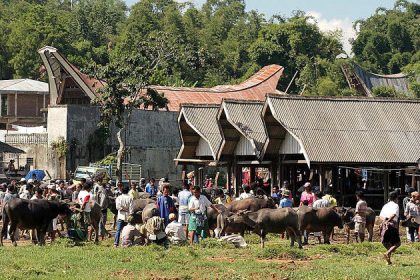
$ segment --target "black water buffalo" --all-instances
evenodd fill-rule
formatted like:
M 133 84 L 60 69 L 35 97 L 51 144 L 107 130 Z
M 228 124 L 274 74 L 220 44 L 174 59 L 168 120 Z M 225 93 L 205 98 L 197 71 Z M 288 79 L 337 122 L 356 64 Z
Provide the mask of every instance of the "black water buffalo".
M 350 230 L 354 230 L 355 226 L 355 222 L 353 221 L 355 214 L 355 208 L 341 208 L 337 210 L 341 213 L 345 229 L 346 235 L 346 240 L 347 244 L 349 243 L 350 239 Z M 373 237 L 373 231 L 375 223 L 376 218 L 376 214 L 372 208 L 368 207 L 366 213 L 366 228 L 368 232 L 368 241 L 372 243 Z M 356 241 L 358 241 L 358 237 L 356 235 Z
M 282 208 L 272 209 L 264 208 L 254 212 L 244 212 L 230 216 L 227 220 L 237 223 L 244 222 L 248 227 L 252 228 L 253 232 L 259 235 L 261 240 L 261 247 L 264 248 L 265 238 L 268 233 L 282 233 L 286 232 L 289 234 L 291 241 L 291 246 L 294 246 L 295 241 L 299 243 L 299 248 L 302 248 L 301 239 L 301 234 L 299 230 L 298 217 L 297 213 L 292 208 Z
M 227 205 L 227 210 L 230 212 L 236 213 L 240 211 L 249 211 L 254 212 L 264 208 L 275 208 L 275 202 L 270 198 L 266 199 L 260 198 L 249 198 L 241 200 L 236 200 Z
M 3 246 L 3 239 L 7 234 L 7 229 L 10 222 L 9 235 L 14 246 L 18 246 L 15 239 L 15 232 L 17 228 L 22 230 L 27 229 L 36 229 L 37 233 L 37 243 L 40 245 L 45 245 L 45 237 L 47 229 L 53 219 L 60 215 L 67 217 L 69 217 L 72 213 L 67 204 L 58 201 L 36 200 L 29 200 L 17 198 L 5 203 L 3 210 L 3 224 L 0 239 L 0 246 Z
M 297 209 L 299 224 L 299 228 L 302 234 L 305 230 L 308 234 L 311 232 L 321 232 L 322 230 L 325 245 L 330 243 L 329 239 L 332 232 L 335 226 L 339 227 L 341 230 L 343 227 L 343 222 L 339 214 L 331 208 L 321 208 L 315 209 L 311 207 L 306 206 L 302 206 Z M 306 237 L 304 243 L 307 243 L 307 239 Z

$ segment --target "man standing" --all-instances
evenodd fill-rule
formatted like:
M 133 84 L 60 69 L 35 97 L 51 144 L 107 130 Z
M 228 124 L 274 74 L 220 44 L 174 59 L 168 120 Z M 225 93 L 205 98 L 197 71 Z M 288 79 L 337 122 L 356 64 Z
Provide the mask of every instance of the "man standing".
M 359 237 L 360 238 L 360 242 L 364 242 L 365 236 L 366 215 L 367 209 L 367 204 L 365 200 L 364 201 L 364 196 L 363 192 L 357 192 L 356 194 L 357 204 L 356 204 L 354 221 L 355 223 L 355 235 L 357 242 Z
M 169 184 L 165 184 L 164 186 L 163 184 L 163 195 L 159 197 L 155 206 L 159 209 L 160 217 L 164 219 L 165 221 L 165 226 L 168 225 L 169 221 L 169 214 L 174 213 L 175 211 L 175 207 L 174 203 L 172 199 L 169 195 L 170 186 Z
M 178 194 L 179 204 L 179 215 L 178 222 L 182 224 L 184 227 L 185 235 L 188 236 L 188 225 L 190 214 L 189 215 L 188 204 L 190 199 L 192 195 L 191 191 L 189 190 L 190 186 L 188 183 L 184 183 L 184 187 L 182 191 Z
M 146 186 L 146 190 L 145 191 L 150 194 L 150 197 L 154 197 L 156 196 L 158 191 L 157 186 L 155 186 L 155 179 L 153 178 L 151 178 L 149 182 Z
M 279 208 L 292 208 L 293 206 L 293 201 L 289 198 L 290 192 L 289 194 L 289 190 L 286 189 L 282 191 L 282 199 L 281 199 L 279 204 Z
M 282 197 L 282 193 L 280 191 L 278 186 L 274 186 L 273 189 L 272 195 L 271 196 L 274 201 L 277 207 L 278 206 L 280 205 L 280 201 Z
M 380 218 L 382 219 L 382 223 L 380 227 L 381 237 L 381 242 L 388 251 L 384 253 L 384 257 L 388 264 L 388 265 L 392 265 L 391 259 L 391 255 L 401 244 L 398 228 L 399 211 L 398 200 L 398 192 L 391 192 L 389 195 L 390 199 L 389 202 L 384 205 L 380 213 Z
M 194 191 L 193 195 L 190 200 L 188 206 L 188 210 L 190 211 L 191 215 L 190 214 L 188 229 L 190 233 L 190 244 L 192 245 L 194 238 L 195 234 L 200 235 L 202 239 L 206 238 L 206 234 L 208 229 L 208 222 L 206 214 L 207 214 L 207 207 L 213 208 L 216 212 L 221 213 L 218 209 L 212 205 L 210 201 L 203 195 L 201 195 L 201 190 L 199 186 L 194 187 Z
M 133 198 L 128 195 L 129 190 L 129 186 L 124 186 L 121 184 L 120 186 L 120 190 L 122 194 L 116 198 L 116 209 L 118 210 L 117 221 L 116 232 L 114 242 L 114 247 L 117 248 L 119 244 L 121 231 L 125 225 L 127 225 L 128 218 L 132 211 L 132 208 Z
M 90 191 L 91 187 L 89 183 L 85 183 L 82 188 L 78 195 L 78 202 L 81 207 L 81 208 L 83 215 L 83 227 L 85 231 L 90 233 L 91 229 L 88 230 L 88 226 L 89 228 L 91 224 L 91 218 L 90 214 L 91 210 L 91 200 L 92 200 Z

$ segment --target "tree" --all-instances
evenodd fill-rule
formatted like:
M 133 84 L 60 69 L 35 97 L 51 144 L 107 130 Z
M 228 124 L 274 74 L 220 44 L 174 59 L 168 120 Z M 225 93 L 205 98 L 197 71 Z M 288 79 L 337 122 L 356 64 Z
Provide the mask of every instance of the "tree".
M 129 123 L 131 115 L 134 109 L 141 108 L 156 110 L 165 107 L 168 101 L 165 97 L 161 95 L 149 87 L 153 82 L 156 72 L 161 72 L 166 70 L 176 58 L 177 52 L 176 45 L 168 44 L 168 34 L 163 33 L 159 33 L 154 36 L 150 36 L 139 42 L 136 48 L 137 52 L 124 53 L 105 66 L 100 66 L 92 71 L 92 75 L 106 83 L 104 88 L 100 89 L 100 95 L 95 101 L 101 108 L 101 118 L 100 127 L 108 129 L 111 125 L 115 125 L 117 129 L 117 139 L 119 143 L 119 148 L 117 154 L 117 171 L 118 179 L 122 180 L 122 165 L 125 149 L 125 143 L 122 136 L 122 133 Z
M 355 61 L 363 67 L 373 72 L 383 74 L 390 74 L 399 73 L 403 67 L 409 63 L 411 58 L 420 48 L 420 35 L 418 21 L 418 17 L 420 13 L 420 5 L 412 2 L 401 0 L 396 2 L 394 8 L 390 9 L 378 8 L 376 13 L 367 19 L 357 21 L 357 37 L 354 41 L 352 46 L 355 57 Z

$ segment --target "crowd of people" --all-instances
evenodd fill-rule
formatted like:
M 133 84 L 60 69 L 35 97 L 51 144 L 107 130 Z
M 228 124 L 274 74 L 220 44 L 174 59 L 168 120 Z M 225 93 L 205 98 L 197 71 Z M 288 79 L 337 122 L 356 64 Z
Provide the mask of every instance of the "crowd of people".
M 297 206 L 309 206 L 315 209 L 328 207 L 337 208 L 337 202 L 332 193 L 325 194 L 318 190 L 314 192 L 309 181 L 303 185 L 303 190 L 300 195 L 299 205 L 295 205 L 293 196 L 287 181 L 283 182 L 282 187 L 274 186 L 271 192 L 267 192 L 265 184 L 260 180 L 250 186 L 245 184 L 236 198 L 231 193 L 214 187 L 211 181 L 201 188 L 189 183 L 185 183 L 182 190 L 171 187 L 167 179 L 162 179 L 157 186 L 156 180 L 152 178 L 147 182 L 143 179 L 137 184 L 131 181 L 127 186 L 120 181 L 115 187 L 112 181 L 104 183 L 100 180 L 93 182 L 83 179 L 78 182 L 59 180 L 46 183 L 31 179 L 12 180 L 7 184 L 0 185 L 0 202 L 2 206 L 13 199 L 18 198 L 33 200 L 37 199 L 54 200 L 64 200 L 69 202 L 74 213 L 71 226 L 68 232 L 69 237 L 76 239 L 85 240 L 91 235 L 91 214 L 93 202 L 97 203 L 101 210 L 101 215 L 98 234 L 103 238 L 112 236 L 105 227 L 107 223 L 108 208 L 111 202 L 111 198 L 115 198 L 116 216 L 116 231 L 114 239 L 114 247 L 152 243 L 165 244 L 169 242 L 176 244 L 193 243 L 207 237 L 209 230 L 206 214 L 208 206 L 218 212 L 217 204 L 228 204 L 235 200 L 241 200 L 254 197 L 272 199 L 278 208 L 291 208 Z M 391 264 L 391 255 L 401 244 L 399 232 L 400 210 L 398 203 L 398 194 L 393 192 L 389 194 L 390 199 L 388 203 L 384 205 L 380 214 L 382 221 L 381 228 L 381 241 L 387 249 L 384 257 Z M 403 202 L 403 224 L 407 230 L 407 239 L 412 242 L 419 241 L 420 207 L 420 194 L 411 188 Z M 353 220 L 356 238 L 362 242 L 365 238 L 366 213 L 368 208 L 363 192 L 359 190 L 356 194 L 357 201 Z M 159 213 L 139 223 L 139 214 L 133 212 L 133 205 L 135 200 L 140 198 L 145 194 L 156 201 L 154 207 Z M 55 218 L 48 231 L 52 241 L 57 234 L 62 236 Z M 304 242 L 308 241 L 308 235 L 304 232 Z M 314 233 L 319 239 L 321 233 Z

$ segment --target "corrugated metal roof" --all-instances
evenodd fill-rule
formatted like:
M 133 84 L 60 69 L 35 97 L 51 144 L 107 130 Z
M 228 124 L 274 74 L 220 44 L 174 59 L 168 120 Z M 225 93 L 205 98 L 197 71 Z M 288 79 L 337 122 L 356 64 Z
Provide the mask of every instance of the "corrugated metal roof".
M 261 155 L 262 150 L 267 137 L 263 121 L 261 114 L 264 104 L 263 102 L 253 101 L 231 100 L 224 100 L 221 107 L 224 109 L 228 120 L 234 127 L 252 143 L 255 148 L 255 155 L 259 158 Z
M 0 92 L 5 93 L 15 92 L 32 93 L 47 93 L 49 92 L 48 83 L 38 81 L 29 79 L 15 79 L 13 80 L 0 80 Z
M 302 97 L 286 97 L 270 95 L 267 99 L 268 104 L 275 118 L 290 132 L 296 135 L 301 142 L 308 158 L 312 162 L 387 163 L 414 163 L 420 156 L 420 101 L 405 100 L 324 98 Z
M 407 96 L 411 96 L 409 91 L 408 80 L 405 74 L 384 75 L 380 75 L 368 72 L 358 65 L 354 63 L 353 66 L 354 72 L 357 76 L 364 84 L 366 89 L 372 93 L 374 87 L 382 86 L 386 86 L 394 88 L 398 92 L 406 94 Z
M 193 129 L 197 131 L 197 132 L 202 138 L 208 142 L 213 152 L 214 159 L 216 159 L 216 155 L 221 144 L 222 140 L 222 136 L 220 132 L 217 120 L 217 116 L 219 109 L 219 105 L 183 105 L 182 108 L 181 113 L 184 114 L 185 118 Z

